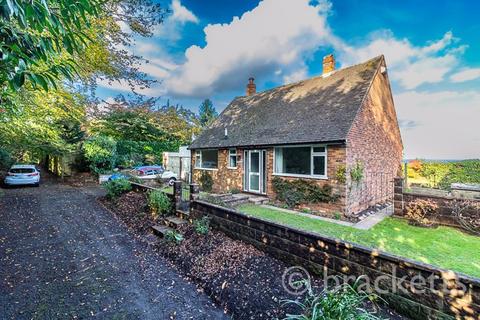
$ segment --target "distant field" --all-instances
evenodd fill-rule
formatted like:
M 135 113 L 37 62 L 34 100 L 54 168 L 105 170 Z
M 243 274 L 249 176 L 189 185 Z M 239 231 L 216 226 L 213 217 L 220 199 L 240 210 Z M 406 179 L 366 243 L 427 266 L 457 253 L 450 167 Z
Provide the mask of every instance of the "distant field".
M 446 190 L 450 188 L 451 183 L 480 183 L 480 160 L 444 161 L 420 160 L 419 159 L 409 161 L 407 167 L 407 181 L 408 185 L 416 185 L 433 188 L 438 188 Z

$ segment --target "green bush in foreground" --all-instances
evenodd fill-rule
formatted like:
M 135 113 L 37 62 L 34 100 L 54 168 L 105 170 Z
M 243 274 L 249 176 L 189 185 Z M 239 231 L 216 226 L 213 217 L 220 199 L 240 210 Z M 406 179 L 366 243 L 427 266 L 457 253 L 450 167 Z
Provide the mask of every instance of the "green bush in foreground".
M 156 215 L 165 215 L 171 212 L 172 206 L 171 202 L 168 196 L 163 192 L 159 190 L 153 190 L 155 191 L 151 191 L 148 195 L 148 202 L 153 214 Z
M 165 235 L 165 239 L 169 242 L 175 243 L 176 244 L 180 244 L 184 239 L 183 235 L 177 231 L 173 230 L 169 230 Z
M 119 196 L 123 193 L 130 191 L 132 188 L 131 183 L 127 179 L 121 178 L 120 179 L 116 179 L 111 181 L 109 181 L 104 184 L 104 188 L 106 189 L 108 198 L 115 198 Z
M 290 300 L 285 301 L 286 304 L 293 304 L 299 306 L 301 310 L 301 314 L 297 315 L 288 314 L 285 320 L 379 320 L 381 319 L 364 308 L 366 302 L 374 301 L 379 298 L 374 294 L 368 294 L 364 292 L 359 292 L 357 289 L 361 281 L 361 277 L 352 285 L 344 284 L 332 289 L 325 289 L 318 294 L 314 293 L 309 282 L 304 280 L 307 289 L 307 293 L 304 301 Z
M 198 234 L 204 235 L 208 234 L 209 230 L 210 222 L 210 218 L 207 216 L 203 216 L 202 218 L 198 219 L 193 222 L 195 230 Z

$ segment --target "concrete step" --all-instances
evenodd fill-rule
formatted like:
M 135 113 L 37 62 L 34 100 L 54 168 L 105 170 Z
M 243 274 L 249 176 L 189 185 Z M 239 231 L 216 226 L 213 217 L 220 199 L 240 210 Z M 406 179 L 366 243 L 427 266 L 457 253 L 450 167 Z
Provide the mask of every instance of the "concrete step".
M 187 221 L 178 217 L 174 216 L 173 217 L 169 217 L 165 218 L 165 224 L 169 227 L 176 229 L 179 226 L 183 224 L 187 223 Z
M 233 203 L 243 201 L 248 201 L 249 197 L 250 196 L 244 195 L 238 194 L 240 195 L 231 195 L 230 197 L 226 197 L 222 199 L 221 200 L 226 203 Z
M 250 197 L 247 201 L 256 205 L 258 205 L 265 204 L 269 202 L 269 199 L 266 197 L 261 197 L 253 196 L 255 197 Z
M 153 233 L 162 238 L 166 235 L 166 233 L 170 231 L 174 231 L 175 230 L 167 226 L 157 225 L 155 225 L 151 227 L 153 231 Z

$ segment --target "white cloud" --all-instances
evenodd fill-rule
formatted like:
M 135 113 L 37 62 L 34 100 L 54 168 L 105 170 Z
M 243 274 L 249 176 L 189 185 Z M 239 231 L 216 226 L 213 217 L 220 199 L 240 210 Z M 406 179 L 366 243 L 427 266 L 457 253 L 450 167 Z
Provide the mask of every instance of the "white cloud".
M 480 68 L 469 68 L 460 71 L 451 75 L 450 80 L 453 82 L 461 82 L 470 81 L 475 79 L 480 78 Z
M 306 79 L 308 74 L 306 66 L 302 68 L 297 70 L 283 77 L 283 82 L 287 84 L 299 81 Z
M 455 68 L 458 63 L 457 57 L 448 54 L 448 55 L 437 57 L 423 57 L 414 62 L 413 62 L 402 68 L 396 68 L 392 77 L 393 79 L 397 79 L 404 88 L 409 89 L 415 88 L 425 83 L 437 83 L 443 81 L 446 74 Z
M 199 19 L 189 10 L 184 6 L 181 4 L 180 0 L 173 0 L 171 6 L 171 10 L 173 11 L 172 18 L 174 21 L 178 21 L 182 23 L 190 22 L 194 23 L 198 23 Z
M 182 35 L 183 28 L 187 23 L 191 23 L 198 24 L 199 20 L 197 16 L 191 11 L 181 4 L 180 0 L 173 0 L 170 6 L 171 14 L 167 16 L 163 23 L 157 26 L 153 32 L 154 38 L 159 39 L 166 40 L 174 42 L 180 39 Z
M 452 33 L 448 32 L 439 40 L 430 42 L 423 46 L 415 46 L 407 39 L 398 39 L 389 31 L 383 31 L 372 34 L 366 44 L 353 46 L 342 43 L 338 47 L 343 65 L 347 65 L 361 62 L 378 55 L 385 54 L 387 64 L 391 70 L 390 75 L 392 80 L 398 81 L 401 86 L 407 89 L 413 89 L 425 83 L 437 83 L 443 81 L 446 75 L 457 67 L 459 58 L 465 49 L 465 46 L 454 47 L 454 43 L 459 39 L 454 38 Z
M 169 92 L 177 95 L 190 96 L 207 96 L 214 92 L 231 89 L 243 88 L 248 77 L 252 76 L 261 81 L 264 76 L 270 77 L 280 69 L 285 74 L 291 74 L 303 68 L 305 58 L 320 46 L 336 41 L 326 23 L 327 10 L 329 6 L 323 1 L 316 5 L 311 5 L 308 0 L 263 0 L 256 8 L 243 14 L 240 18 L 236 17 L 228 24 L 215 24 L 209 25 L 204 28 L 206 44 L 203 48 L 198 46 L 192 46 L 185 52 L 185 63 L 176 70 L 166 82 Z
M 405 150 L 405 158 L 412 158 L 418 157 L 444 159 L 480 158 L 480 133 L 477 122 L 480 117 L 480 93 L 472 91 L 462 92 L 453 91 L 427 92 L 409 91 L 395 96 L 395 101 L 398 117 L 403 125 L 401 129 Z

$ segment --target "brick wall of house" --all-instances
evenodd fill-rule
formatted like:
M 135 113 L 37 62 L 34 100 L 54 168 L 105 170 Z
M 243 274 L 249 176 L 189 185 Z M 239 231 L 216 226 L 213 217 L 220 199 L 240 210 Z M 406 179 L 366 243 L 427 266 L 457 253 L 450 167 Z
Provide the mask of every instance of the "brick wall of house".
M 199 183 L 199 179 L 203 171 L 204 172 L 208 172 L 212 177 L 214 182 L 212 191 L 216 193 L 222 193 L 229 192 L 233 190 L 243 190 L 243 149 L 237 149 L 237 169 L 228 168 L 229 154 L 229 149 L 220 149 L 218 152 L 218 169 L 213 170 L 197 169 L 195 167 L 195 150 L 192 150 L 192 164 L 193 172 L 192 179 L 194 183 Z
M 192 151 L 193 182 L 198 183 L 202 172 L 207 172 L 212 176 L 214 183 L 212 192 L 221 193 L 232 191 L 234 189 L 239 190 L 243 190 L 243 170 L 244 160 L 243 149 L 237 149 L 237 169 L 228 168 L 228 149 L 220 149 L 218 153 L 218 169 L 213 170 L 195 169 L 195 150 Z M 332 213 L 336 211 L 343 213 L 345 212 L 345 184 L 339 182 L 336 178 L 336 174 L 339 168 L 345 165 L 346 161 L 346 149 L 344 145 L 331 145 L 327 147 L 327 173 L 328 179 L 315 179 L 301 178 L 312 181 L 321 186 L 328 184 L 332 186 L 334 194 L 337 194 L 341 197 L 334 203 L 328 203 L 308 204 L 306 206 L 313 210 L 319 210 Z M 275 199 L 272 183 L 274 167 L 274 147 L 260 148 L 266 151 L 267 157 L 266 166 L 266 175 L 267 196 L 272 199 Z M 282 177 L 282 179 L 292 180 L 300 178 L 292 177 Z
M 341 183 L 336 180 L 336 173 L 339 168 L 346 163 L 346 150 L 344 145 L 331 145 L 327 147 L 327 175 L 328 179 L 318 179 L 300 178 L 302 179 L 312 181 L 321 186 L 328 184 L 332 186 L 332 192 L 341 196 L 336 203 L 327 203 L 307 204 L 305 206 L 313 210 L 318 210 L 332 213 L 337 211 L 343 213 L 345 210 L 345 184 Z M 273 175 L 274 167 L 274 148 L 267 148 L 267 194 L 271 199 L 275 199 L 275 193 L 272 184 L 272 180 L 275 176 Z M 289 180 L 291 181 L 300 179 L 296 177 L 285 177 L 281 176 L 282 179 Z
M 353 124 L 347 137 L 347 169 L 355 165 L 358 161 L 362 163 L 364 168 L 364 181 L 352 182 L 348 173 L 347 175 L 347 213 L 356 213 L 378 202 L 383 198 L 393 195 L 393 179 L 396 175 L 401 165 L 403 147 L 387 73 L 377 72 L 365 101 Z

